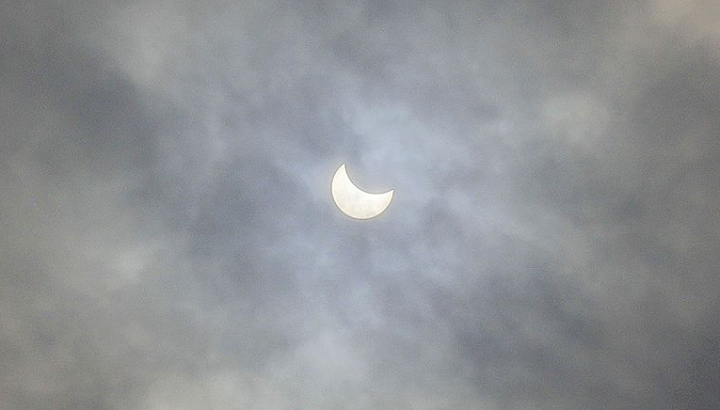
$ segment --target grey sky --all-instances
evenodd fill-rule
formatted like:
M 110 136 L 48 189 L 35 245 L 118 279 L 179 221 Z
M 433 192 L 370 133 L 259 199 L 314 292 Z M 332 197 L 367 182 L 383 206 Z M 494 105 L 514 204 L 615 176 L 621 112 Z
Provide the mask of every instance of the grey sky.
M 308 2 L 232 1 L 182 2 L 153 0 L 145 2 L 1 2 L 0 10 L 0 409 L 418 409 L 693 409 L 717 409 L 720 404 L 720 161 L 720 3 L 710 0 L 623 2 L 581 1 L 471 2 Z M 385 213 L 369 222 L 347 219 L 333 205 L 329 191 L 330 177 L 343 161 L 356 183 L 374 192 L 395 189 L 395 199 Z

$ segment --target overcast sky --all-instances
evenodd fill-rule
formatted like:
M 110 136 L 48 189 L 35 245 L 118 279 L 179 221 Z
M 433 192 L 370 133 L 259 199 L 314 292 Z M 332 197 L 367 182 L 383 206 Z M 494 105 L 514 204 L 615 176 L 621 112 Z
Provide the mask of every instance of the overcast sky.
M 719 409 L 720 401 L 720 2 L 714 0 L 593 1 L 589 0 L 447 1 L 30 1 L 0 1 L 0 409 L 121 410 L 434 410 Z M 371 192 L 396 191 L 392 204 L 379 218 L 354 221 L 338 211 L 329 195 L 331 176 L 342 162 L 357 184 Z

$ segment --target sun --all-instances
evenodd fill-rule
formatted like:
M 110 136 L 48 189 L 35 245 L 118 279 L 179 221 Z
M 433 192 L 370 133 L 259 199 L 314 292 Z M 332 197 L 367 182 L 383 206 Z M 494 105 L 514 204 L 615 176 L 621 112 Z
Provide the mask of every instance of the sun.
M 331 185 L 331 191 L 333 199 L 338 208 L 346 215 L 355 219 L 370 219 L 378 216 L 387 209 L 393 198 L 395 190 L 391 190 L 384 193 L 374 194 L 363 191 L 352 182 L 347 173 L 345 164 L 342 164 L 334 174 Z

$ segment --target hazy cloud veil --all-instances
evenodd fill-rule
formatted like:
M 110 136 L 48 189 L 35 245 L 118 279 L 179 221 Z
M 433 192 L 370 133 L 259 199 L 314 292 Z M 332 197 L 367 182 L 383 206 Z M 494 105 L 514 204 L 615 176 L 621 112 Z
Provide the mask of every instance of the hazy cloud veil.
M 488 409 L 717 409 L 720 405 L 720 63 L 720 3 L 710 0 L 615 2 L 591 1 L 219 1 L 5 1 L 0 4 L 0 409 Z M 335 209 L 329 194 L 331 173 L 344 161 L 355 182 L 371 192 L 395 191 L 395 199 L 384 214 L 370 221 L 350 220 Z

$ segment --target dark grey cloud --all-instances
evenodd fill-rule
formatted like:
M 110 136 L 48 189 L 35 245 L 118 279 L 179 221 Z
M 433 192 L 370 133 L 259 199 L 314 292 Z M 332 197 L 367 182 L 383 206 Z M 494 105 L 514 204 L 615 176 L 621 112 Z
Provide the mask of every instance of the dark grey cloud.
M 719 402 L 718 256 L 720 92 L 719 9 L 709 2 L 657 0 L 624 5 L 590 1 L 385 3 L 152 2 L 0 4 L 0 13 L 0 359 L 0 408 L 119 409 L 213 408 L 486 409 L 715 409 Z M 343 161 L 359 184 L 377 192 L 395 188 L 396 198 L 383 216 L 365 223 L 343 218 L 329 199 L 329 177 Z

